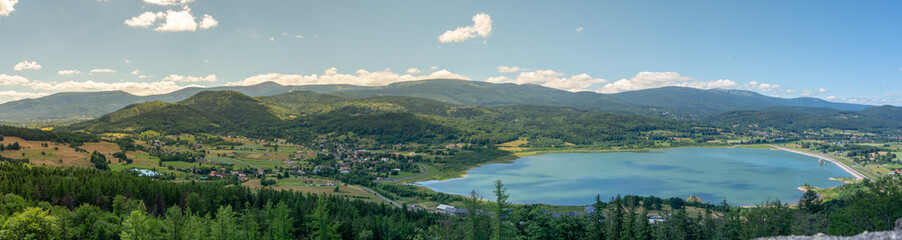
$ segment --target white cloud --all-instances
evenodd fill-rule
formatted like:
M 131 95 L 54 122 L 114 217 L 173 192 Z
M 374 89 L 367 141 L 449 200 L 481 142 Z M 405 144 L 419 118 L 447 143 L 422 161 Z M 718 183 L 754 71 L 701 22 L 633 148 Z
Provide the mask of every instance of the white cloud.
M 204 77 L 186 76 L 179 75 L 175 74 L 172 74 L 164 78 L 165 81 L 184 82 L 213 82 L 217 81 L 216 75 L 214 74 L 208 75 Z
M 428 69 L 432 70 L 436 70 L 439 68 L 436 66 L 432 66 Z
M 25 78 L 20 76 L 12 75 L 0 74 L 0 86 L 11 85 L 17 85 L 24 84 L 29 82 L 29 80 Z
M 70 91 L 110 91 L 119 90 L 128 92 L 137 95 L 150 95 L 167 93 L 187 87 L 203 87 L 198 85 L 180 86 L 172 81 L 148 82 L 122 82 L 110 83 L 89 81 L 81 82 L 70 81 L 62 82 L 44 82 L 36 81 L 28 84 L 26 84 L 34 89 L 43 90 Z
M 583 27 L 581 26 L 575 29 L 576 32 L 581 32 L 583 29 Z
M 110 69 L 93 69 L 88 72 L 90 73 L 116 73 L 116 70 Z
M 27 61 L 23 61 L 19 62 L 15 65 L 14 64 L 14 69 L 15 71 L 28 70 L 38 70 L 42 68 L 42 66 L 33 61 L 30 62 L 26 60 Z
M 269 37 L 269 38 L 270 41 L 274 41 L 276 39 L 273 37 Z
M 513 79 L 505 77 L 489 77 L 485 82 L 501 83 L 532 84 L 569 91 L 586 91 L 594 84 L 607 82 L 607 80 L 598 78 L 594 78 L 589 75 L 584 73 L 568 77 L 564 77 L 565 73 L 556 72 L 552 70 L 535 70 L 537 71 L 525 72 L 521 72 L 517 77 Z
M 214 27 L 218 25 L 218 21 L 210 15 L 206 14 L 205 14 L 200 22 L 200 23 L 199 27 L 202 29 L 208 29 Z
M 125 59 L 124 62 L 124 63 L 128 63 L 126 64 L 130 63 L 130 60 L 129 59 Z
M 520 68 L 515 66 L 500 66 L 499 65 L 498 70 L 500 73 L 505 73 L 516 72 L 520 71 Z
M 828 92 L 825 88 L 818 88 L 820 89 L 805 90 L 800 93 L 801 96 L 812 96 Z
M 18 0 L 0 0 L 0 16 L 8 16 L 9 14 L 15 10 L 14 7 L 18 2 Z
M 164 12 L 145 12 L 140 15 L 124 21 L 125 24 L 132 27 L 149 27 L 156 24 L 158 26 L 153 30 L 160 32 L 174 32 L 195 31 L 199 28 L 204 29 L 208 29 L 218 25 L 218 21 L 206 13 L 199 22 L 197 22 L 189 7 L 184 6 L 182 11 L 178 11 L 170 9 Z M 158 1 L 161 2 L 175 2 L 173 1 Z M 159 24 L 156 22 L 162 22 Z
M 82 73 L 78 70 L 62 70 L 58 71 L 59 76 L 60 75 L 67 76 L 76 75 Z
M 366 86 L 381 86 L 397 82 L 412 81 L 430 79 L 458 79 L 469 80 L 468 77 L 453 73 L 447 70 L 440 70 L 427 75 L 416 76 L 409 74 L 402 75 L 392 72 L 388 69 L 381 71 L 371 72 L 364 69 L 359 69 L 353 74 L 344 74 L 338 73 L 337 68 L 333 67 L 325 70 L 323 75 L 312 74 L 308 75 L 274 73 L 262 74 L 250 77 L 244 80 L 236 82 L 230 82 L 225 85 L 229 86 L 244 85 L 252 85 L 270 81 L 285 85 L 310 85 L 333 84 L 346 84 Z
M 190 12 L 190 8 L 186 7 L 181 11 L 167 10 L 165 14 L 165 19 L 164 23 L 160 26 L 154 29 L 155 31 L 166 32 L 196 31 L 197 27 L 194 16 Z
M 50 94 L 48 93 L 27 92 L 7 91 L 0 91 L 0 98 L 10 98 L 13 100 L 19 100 L 27 98 L 36 98 L 46 96 Z M 0 103 L 6 102 L 4 101 L 0 101 Z
M 713 81 L 693 81 L 694 78 L 681 75 L 675 72 L 640 72 L 629 79 L 621 79 L 605 85 L 596 91 L 603 93 L 617 93 L 621 92 L 663 87 L 668 86 L 675 86 L 697 88 L 701 89 L 724 88 L 737 86 L 738 84 L 728 79 L 721 79 Z
M 148 27 L 154 24 L 157 20 L 165 17 L 165 13 L 161 12 L 154 13 L 149 11 L 143 13 L 140 15 L 124 21 L 125 24 L 132 27 Z
M 728 79 L 720 79 L 713 81 L 700 81 L 686 82 L 680 83 L 674 86 L 687 87 L 703 89 L 723 88 L 734 87 L 738 85 L 738 84 Z
M 474 24 L 471 26 L 459 27 L 454 30 L 449 30 L 440 35 L 438 38 L 441 43 L 462 42 L 468 39 L 479 37 L 486 38 L 491 35 L 492 27 L 492 21 L 489 15 L 484 13 L 480 13 L 472 17 Z
M 750 81 L 745 87 L 746 89 L 750 89 L 759 91 L 764 92 L 768 92 L 783 88 L 782 87 L 782 86 L 775 84 L 764 83 L 760 83 L 756 81 Z
M 140 73 L 140 71 L 139 70 L 135 70 L 130 73 L 132 75 L 139 75 Z
M 293 36 L 296 38 L 301 39 L 305 38 L 301 35 L 297 34 Z
M 194 0 L 143 0 L 145 3 L 162 6 L 166 6 L 181 5 L 185 5 L 188 3 L 192 2 Z
M 411 74 L 416 74 L 421 72 L 422 71 L 417 68 L 410 68 L 406 70 L 406 73 Z

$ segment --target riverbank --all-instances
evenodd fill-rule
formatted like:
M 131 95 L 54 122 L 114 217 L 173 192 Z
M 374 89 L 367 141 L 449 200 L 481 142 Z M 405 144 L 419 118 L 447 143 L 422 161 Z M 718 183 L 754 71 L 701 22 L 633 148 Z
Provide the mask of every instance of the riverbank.
M 860 173 L 852 168 L 837 160 L 831 157 L 823 155 L 806 152 L 791 149 L 780 147 L 774 145 L 770 145 L 770 146 L 779 150 L 805 155 L 822 159 L 829 161 L 833 163 L 850 174 L 858 180 L 861 180 L 867 178 L 864 174 Z

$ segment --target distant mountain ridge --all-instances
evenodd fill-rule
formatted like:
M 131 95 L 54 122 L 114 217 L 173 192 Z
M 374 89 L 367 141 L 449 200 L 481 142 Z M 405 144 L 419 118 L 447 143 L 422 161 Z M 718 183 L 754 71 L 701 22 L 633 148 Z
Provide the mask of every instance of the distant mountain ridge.
M 758 110 L 771 107 L 784 106 L 811 107 L 824 107 L 847 111 L 861 110 L 872 106 L 853 104 L 828 102 L 822 99 L 802 97 L 789 99 L 765 96 L 752 91 L 729 89 L 716 89 L 706 90 L 682 87 L 664 87 L 659 88 L 640 90 L 611 94 L 612 98 L 642 106 L 656 107 L 691 114 L 697 117 L 702 117 L 726 111 L 741 110 Z
M 419 97 L 453 104 L 479 106 L 524 105 L 557 106 L 612 113 L 627 113 L 685 119 L 699 119 L 727 111 L 744 110 L 758 110 L 776 106 L 826 107 L 841 110 L 861 110 L 872 106 L 856 104 L 835 103 L 813 98 L 794 98 L 790 99 L 765 96 L 751 91 L 714 89 L 708 90 L 680 87 L 666 87 L 611 94 L 603 94 L 591 92 L 572 92 L 529 84 L 520 85 L 508 83 L 500 84 L 476 81 L 445 79 L 400 82 L 378 87 L 347 85 L 320 85 L 286 86 L 271 82 L 248 86 L 227 86 L 208 88 L 187 88 L 165 94 L 146 96 L 138 96 L 120 91 L 96 92 L 65 92 L 34 99 L 27 99 L 0 104 L 0 120 L 13 121 L 23 121 L 57 119 L 90 119 L 110 113 L 132 104 L 156 101 L 172 103 L 186 99 L 202 91 L 234 91 L 253 97 L 271 96 L 296 91 L 308 91 L 352 98 L 359 98 L 379 96 L 400 96 Z

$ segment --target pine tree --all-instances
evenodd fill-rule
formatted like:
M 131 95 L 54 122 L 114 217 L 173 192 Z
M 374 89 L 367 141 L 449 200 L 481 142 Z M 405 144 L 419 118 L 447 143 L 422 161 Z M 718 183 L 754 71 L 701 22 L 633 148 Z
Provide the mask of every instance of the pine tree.
M 494 183 L 495 188 L 494 193 L 496 197 L 495 205 L 496 215 L 496 239 L 501 239 L 502 235 L 504 235 L 504 226 L 503 222 L 506 217 L 505 211 L 507 210 L 509 194 L 506 191 L 501 180 L 496 180 Z
M 341 237 L 337 231 L 340 223 L 329 218 L 328 202 L 321 196 L 314 211 L 309 217 L 312 221 L 309 223 L 309 227 L 316 229 L 312 235 L 312 239 L 319 240 L 327 240 L 340 239 Z

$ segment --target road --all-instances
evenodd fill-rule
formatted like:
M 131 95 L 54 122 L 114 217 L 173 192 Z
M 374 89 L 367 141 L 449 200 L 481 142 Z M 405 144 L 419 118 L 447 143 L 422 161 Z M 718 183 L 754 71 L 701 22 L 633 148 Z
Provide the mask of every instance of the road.
M 385 201 L 386 201 L 397 207 L 402 208 L 402 205 L 394 201 L 389 199 L 378 193 L 366 187 L 362 186 L 359 186 L 363 189 L 368 192 L 373 194 L 382 199 Z
M 382 179 L 374 180 L 373 182 L 377 183 L 384 182 L 394 182 L 419 177 L 428 174 L 428 168 L 426 168 L 423 164 L 419 164 L 420 170 L 421 168 L 421 173 L 414 175 L 405 177 L 397 178 Z
M 835 164 L 852 175 L 857 179 L 862 180 L 868 177 L 860 173 L 852 168 L 837 160 L 833 158 L 824 155 L 811 153 L 780 147 L 773 145 L 769 146 L 776 148 L 780 150 L 806 155 L 819 158 L 824 159 L 831 162 Z

